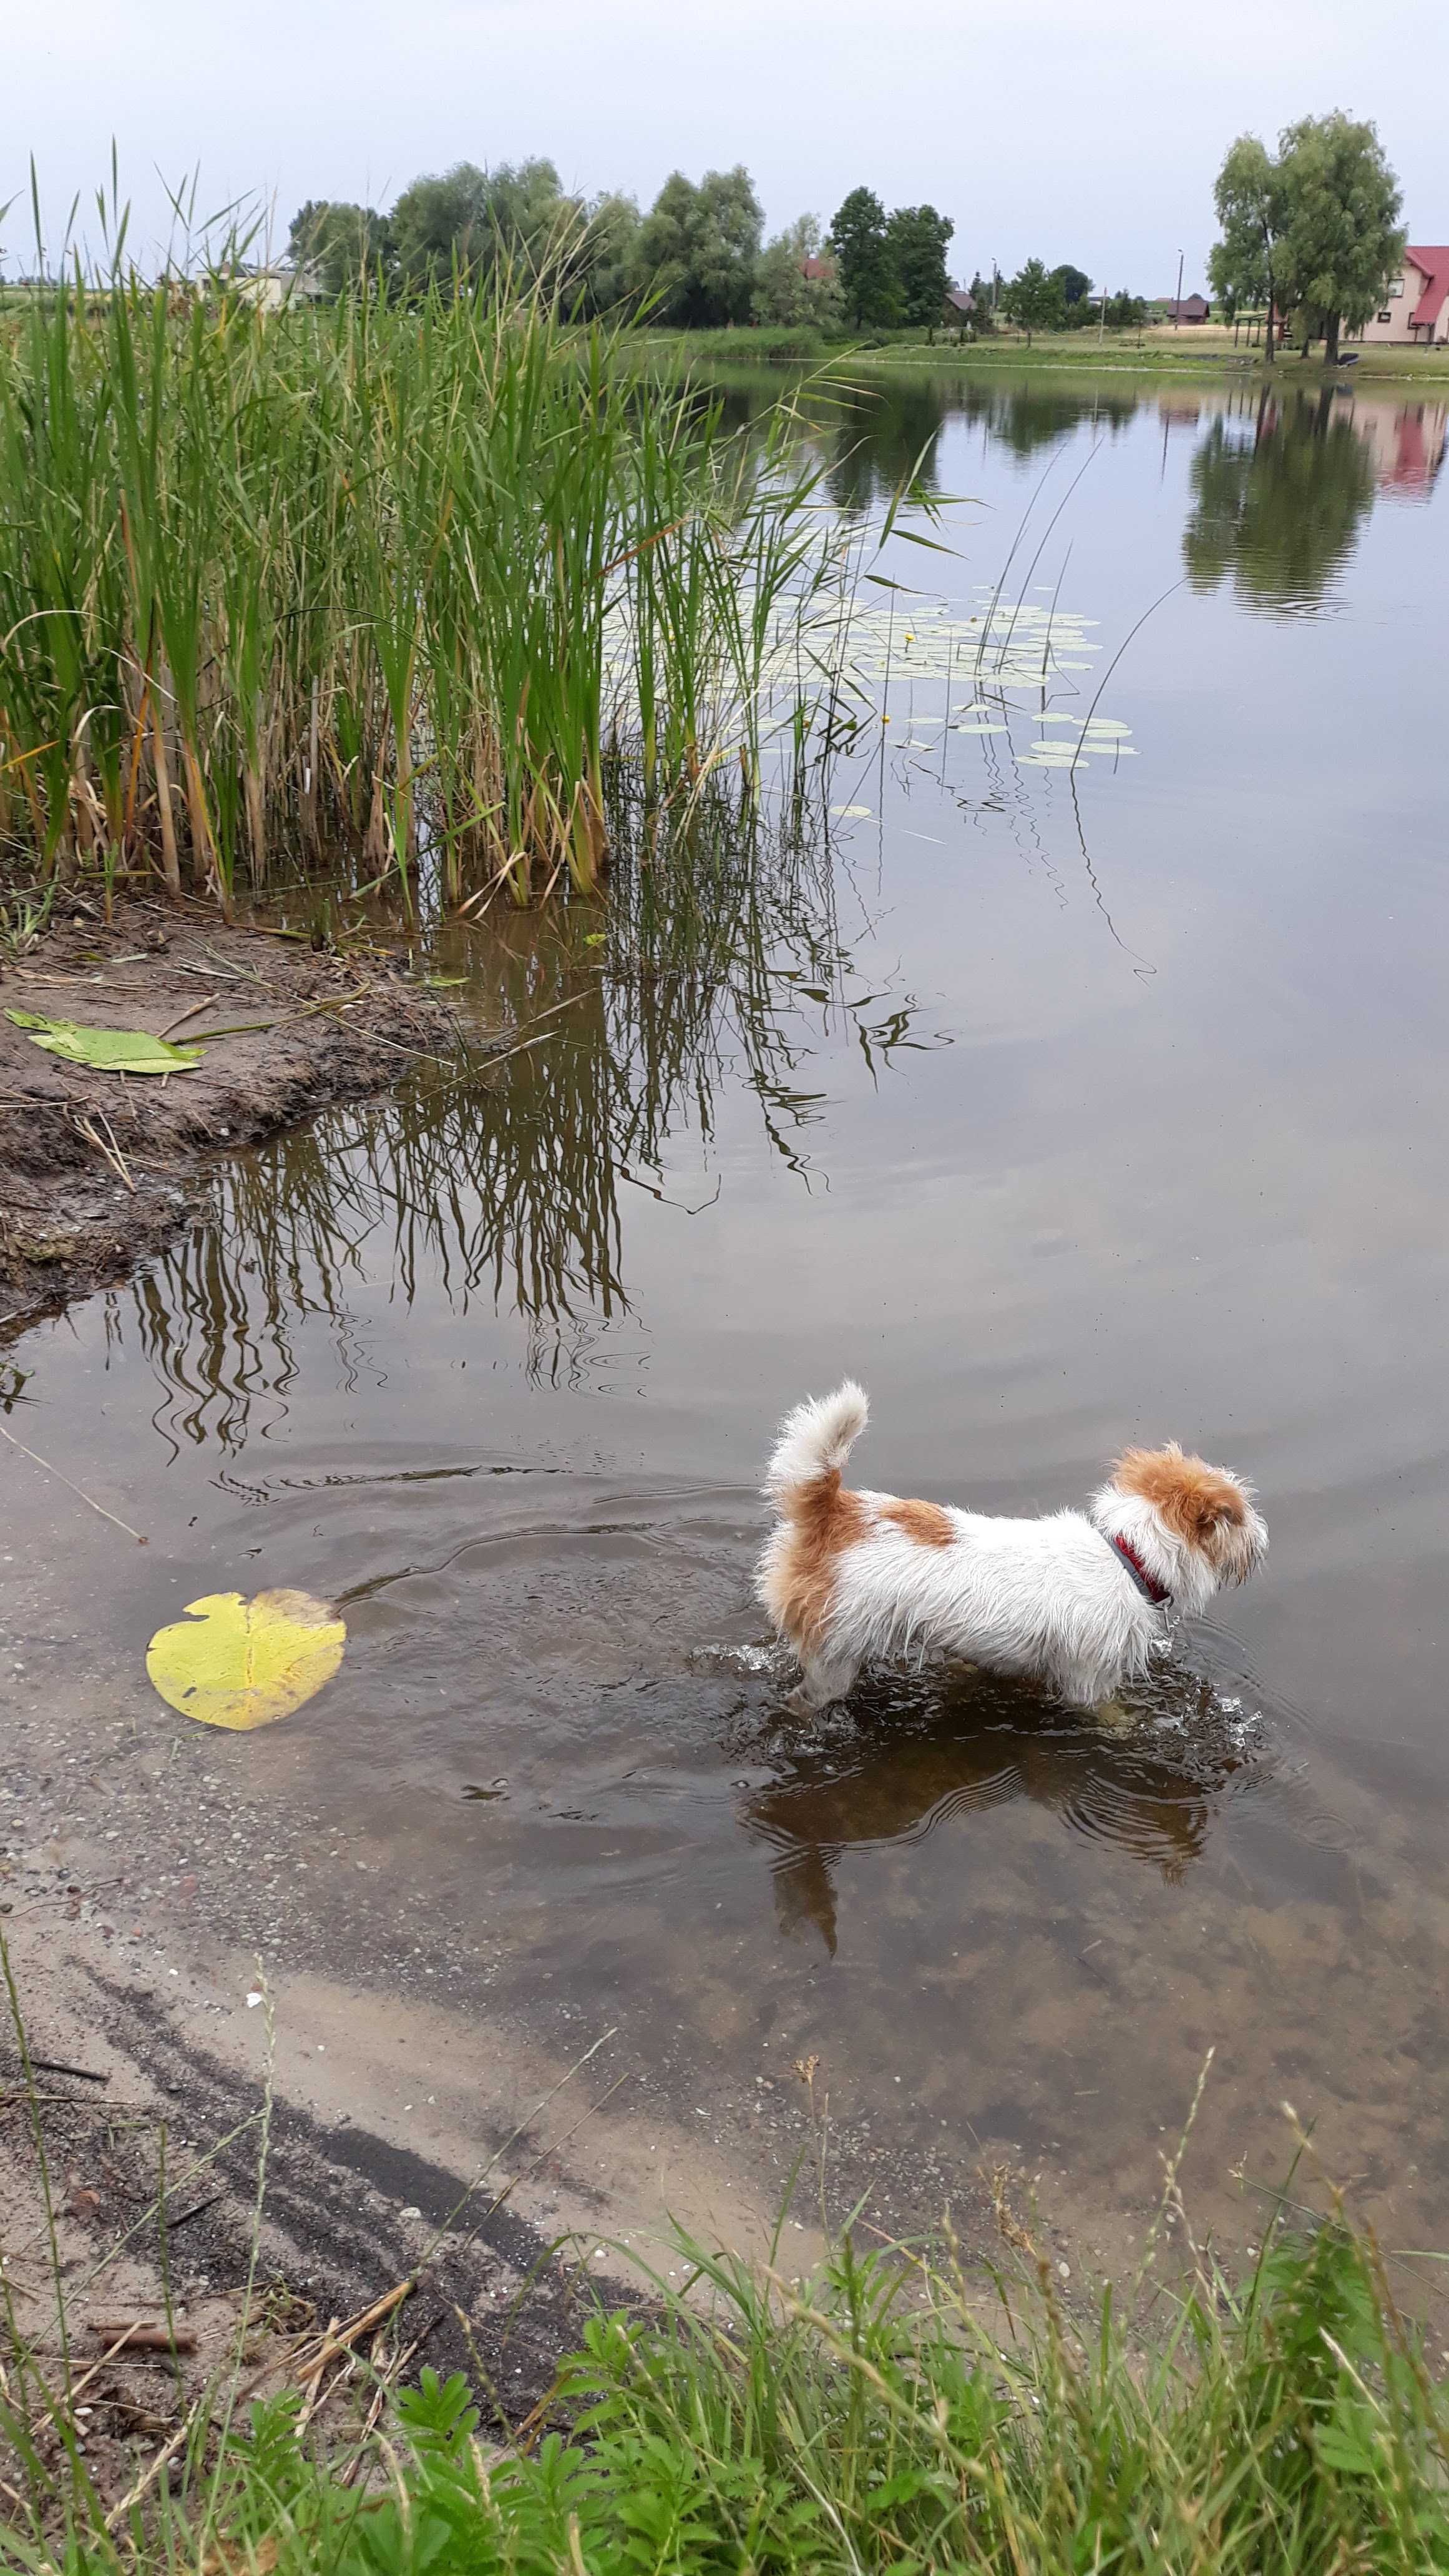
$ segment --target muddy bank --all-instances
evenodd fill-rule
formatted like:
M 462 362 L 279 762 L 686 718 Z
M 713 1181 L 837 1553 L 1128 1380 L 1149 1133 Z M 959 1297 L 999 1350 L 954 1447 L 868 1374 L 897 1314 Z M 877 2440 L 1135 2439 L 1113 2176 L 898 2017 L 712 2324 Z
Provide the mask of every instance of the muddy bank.
M 458 1036 L 444 1004 L 420 986 L 404 960 L 375 945 L 338 955 L 258 924 L 223 927 L 207 906 L 136 900 L 119 907 L 111 926 L 80 912 L 17 959 L 0 959 L 0 1319 L 37 1311 L 121 1277 L 187 1223 L 200 1167 L 216 1151 L 257 1144 L 340 1099 L 382 1089 L 419 1061 L 456 1055 Z M 37 1047 L 5 1014 L 14 1011 L 195 1041 L 222 1030 L 194 1070 L 168 1077 L 119 1075 L 65 1063 Z
M 183 1875 L 176 1912 L 162 1925 L 141 1868 L 92 1831 L 51 1836 L 29 1853 L 0 1852 L 0 1928 L 19 1997 L 31 2082 L 9 2014 L 0 2028 L 0 2239 L 14 2324 L 54 2383 L 63 2374 L 57 2287 L 76 2375 L 88 2371 L 81 2433 L 89 2469 L 106 2499 L 123 2494 L 205 2385 L 240 2367 L 248 2395 L 307 2388 L 325 2330 L 388 2307 L 336 2373 L 328 2435 L 344 2439 L 382 2377 L 412 2381 L 423 2366 L 468 2374 L 492 2438 L 506 2440 L 548 2405 L 558 2359 L 577 2346 L 594 2304 L 647 2306 L 650 2270 L 682 2278 L 671 2218 L 718 2245 L 764 2252 L 772 2214 L 711 2151 L 629 2097 L 631 2069 L 604 2033 L 570 2060 L 437 2006 L 358 1994 L 306 1970 L 266 1982 L 256 1959 L 182 1921 L 198 1882 Z M 817 2258 L 819 2237 L 803 2225 L 788 2240 L 797 2267 Z M 145 2349 L 113 2349 L 126 2326 L 145 2329 Z

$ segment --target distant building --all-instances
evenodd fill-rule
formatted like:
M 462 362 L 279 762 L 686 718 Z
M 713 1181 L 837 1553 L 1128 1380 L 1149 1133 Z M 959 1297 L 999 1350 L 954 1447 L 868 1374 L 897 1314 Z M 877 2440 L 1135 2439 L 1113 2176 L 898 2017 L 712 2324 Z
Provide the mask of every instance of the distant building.
M 838 273 L 837 264 L 833 256 L 828 253 L 806 257 L 801 263 L 801 274 L 804 279 L 811 282 L 835 283 Z
M 1344 338 L 1357 344 L 1441 345 L 1449 340 L 1449 246 L 1408 246 L 1405 251 L 1402 271 L 1389 283 L 1384 304 L 1361 329 L 1344 333 Z
M 317 270 L 309 266 L 293 267 L 281 263 L 252 270 L 238 281 L 238 292 L 244 301 L 255 304 L 264 312 L 276 312 L 293 303 L 311 303 L 323 298 L 326 293 Z
M 1200 325 L 1210 320 L 1211 310 L 1210 301 L 1198 292 L 1187 297 L 1166 299 L 1162 308 L 1166 319 L 1170 323 Z
M 969 290 L 953 284 L 948 287 L 945 299 L 947 319 L 956 318 L 963 322 L 969 321 L 976 311 L 976 300 Z

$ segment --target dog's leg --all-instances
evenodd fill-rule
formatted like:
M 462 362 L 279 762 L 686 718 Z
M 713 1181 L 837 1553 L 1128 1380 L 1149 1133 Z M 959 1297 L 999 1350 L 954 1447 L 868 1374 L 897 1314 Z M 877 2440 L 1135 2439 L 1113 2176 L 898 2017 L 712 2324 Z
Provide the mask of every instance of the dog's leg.
M 859 1658 L 838 1655 L 817 1660 L 802 1657 L 802 1681 L 786 1705 L 799 1714 L 815 1713 L 846 1697 L 854 1684 L 860 1668 Z

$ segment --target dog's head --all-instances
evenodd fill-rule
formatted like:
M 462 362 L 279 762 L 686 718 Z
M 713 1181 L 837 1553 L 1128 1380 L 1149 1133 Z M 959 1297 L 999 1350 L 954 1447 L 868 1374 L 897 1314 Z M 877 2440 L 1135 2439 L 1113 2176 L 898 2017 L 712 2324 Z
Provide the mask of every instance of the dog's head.
M 1130 1448 L 1117 1461 L 1101 1499 L 1145 1511 L 1165 1545 L 1169 1560 L 1195 1579 L 1185 1588 L 1208 1595 L 1220 1586 L 1245 1582 L 1260 1566 L 1268 1545 L 1266 1525 L 1254 1507 L 1252 1486 L 1172 1443 L 1158 1449 Z

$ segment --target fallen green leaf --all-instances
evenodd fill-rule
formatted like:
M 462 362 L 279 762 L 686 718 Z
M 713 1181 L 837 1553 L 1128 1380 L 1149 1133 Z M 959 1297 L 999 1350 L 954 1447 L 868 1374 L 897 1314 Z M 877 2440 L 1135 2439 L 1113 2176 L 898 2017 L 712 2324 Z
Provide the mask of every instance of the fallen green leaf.
M 147 1671 L 156 1690 L 174 1709 L 203 1722 L 231 1730 L 252 1730 L 293 1712 L 338 1671 L 346 1643 L 345 1623 L 326 1606 L 300 1590 L 280 1589 L 260 1593 L 249 1602 L 238 1592 L 206 1596 L 186 1606 L 185 1618 L 156 1632 L 147 1648 Z
M 87 1065 L 93 1069 L 134 1074 L 163 1074 L 193 1069 L 201 1062 L 200 1046 L 170 1043 L 147 1032 L 92 1027 L 11 1009 L 5 1015 L 30 1036 L 31 1042 L 64 1061 Z

